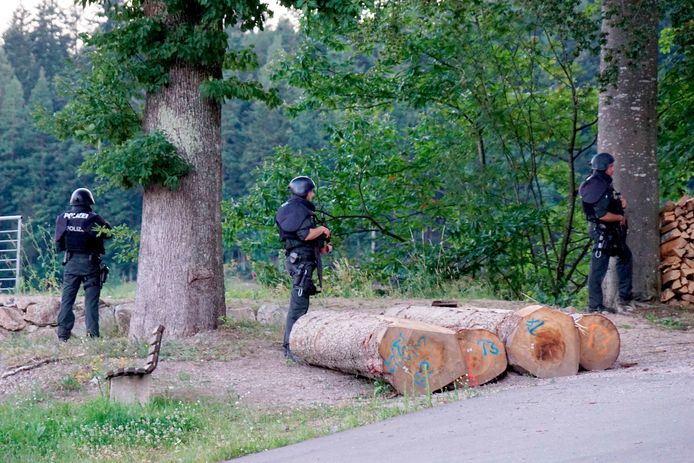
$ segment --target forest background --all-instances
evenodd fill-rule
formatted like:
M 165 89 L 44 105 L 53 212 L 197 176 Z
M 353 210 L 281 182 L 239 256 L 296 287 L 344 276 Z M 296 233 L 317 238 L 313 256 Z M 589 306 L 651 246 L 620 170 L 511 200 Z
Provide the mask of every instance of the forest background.
M 350 294 L 397 291 L 428 295 L 482 285 L 501 297 L 530 297 L 544 302 L 575 303 L 586 283 L 589 243 L 582 214 L 576 212 L 576 186 L 589 172 L 588 163 L 595 150 L 598 91 L 608 85 L 611 76 L 599 73 L 600 27 L 599 4 L 592 2 L 440 2 L 390 1 L 355 23 L 314 23 L 280 20 L 275 27 L 247 32 L 227 29 L 229 50 L 255 49 L 257 63 L 249 62 L 243 78 L 274 90 L 262 101 L 231 99 L 222 108 L 223 197 L 225 261 L 230 272 L 273 287 L 285 283 L 273 221 L 274 211 L 286 197 L 286 185 L 293 176 L 306 173 L 317 181 L 320 216 L 335 233 L 336 253 L 329 262 L 328 288 Z M 90 48 L 81 46 L 76 18 L 47 0 L 33 10 L 17 9 L 0 48 L 0 215 L 23 215 L 26 221 L 25 289 L 56 290 L 61 268 L 51 242 L 53 222 L 75 188 L 88 185 L 97 193 L 97 211 L 120 228 L 106 258 L 121 280 L 136 279 L 137 233 L 141 218 L 142 190 L 114 188 L 114 181 L 100 174 L 94 147 L 59 139 L 48 115 L 61 111 L 91 74 Z M 689 114 L 694 98 L 694 7 L 688 2 L 660 2 L 658 92 L 658 153 L 662 201 L 676 198 L 692 188 L 694 121 Z M 142 106 L 142 95 L 132 95 L 134 112 Z

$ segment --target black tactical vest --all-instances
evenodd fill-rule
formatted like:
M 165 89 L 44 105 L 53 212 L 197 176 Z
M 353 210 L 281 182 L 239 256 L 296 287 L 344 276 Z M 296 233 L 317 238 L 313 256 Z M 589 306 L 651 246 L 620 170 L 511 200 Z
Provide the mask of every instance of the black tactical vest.
M 602 200 L 608 201 L 608 208 L 607 212 L 617 213 L 621 213 L 621 203 L 616 197 L 612 182 L 612 178 L 602 171 L 597 171 L 585 180 L 579 187 L 579 193 L 582 198 L 582 207 L 588 221 L 597 223 L 599 219 L 596 215 L 595 207 L 598 202 Z
M 285 249 L 291 249 L 299 247 L 312 247 L 312 244 L 304 241 L 297 235 L 297 233 L 306 220 L 309 219 L 311 228 L 315 228 L 315 205 L 307 200 L 293 195 L 288 201 L 281 205 L 276 214 L 275 221 L 278 229 L 280 240 L 284 243 Z
M 55 239 L 60 250 L 74 253 L 89 254 L 104 254 L 103 239 L 96 236 L 96 231 L 92 230 L 95 226 L 105 224 L 105 221 L 97 214 L 86 208 L 78 207 L 74 207 L 58 216 L 56 220 L 56 226 Z

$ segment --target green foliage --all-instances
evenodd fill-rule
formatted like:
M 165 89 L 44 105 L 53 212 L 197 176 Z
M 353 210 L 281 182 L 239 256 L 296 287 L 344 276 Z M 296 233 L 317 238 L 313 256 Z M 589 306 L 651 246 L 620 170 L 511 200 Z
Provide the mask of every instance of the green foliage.
M 184 402 L 163 398 L 156 398 L 146 406 L 118 404 L 103 398 L 80 403 L 53 401 L 37 395 L 31 400 L 14 403 L 7 401 L 0 403 L 0 445 L 3 449 L 3 460 L 8 463 L 29 461 L 38 462 L 68 462 L 77 460 L 87 462 L 149 461 L 155 451 L 158 460 L 207 461 L 221 461 L 281 446 L 359 426 L 424 408 L 432 405 L 423 400 L 410 399 L 405 403 L 380 399 L 359 401 L 341 406 L 321 406 L 283 411 L 270 411 L 240 406 L 232 397 L 222 402 Z
M 112 251 L 114 260 L 121 263 L 132 263 L 137 261 L 139 246 L 139 232 L 136 231 L 124 224 L 120 224 L 109 229 L 105 227 L 97 227 L 97 236 L 105 235 L 113 239 L 109 243 L 109 247 Z
M 247 197 L 226 204 L 225 240 L 250 251 L 277 244 L 272 219 L 290 177 L 306 173 L 319 181 L 317 197 L 334 233 L 337 246 L 369 270 L 373 279 L 402 285 L 414 275 L 429 275 L 438 287 L 440 279 L 458 280 L 465 275 L 483 279 L 502 294 L 531 296 L 553 301 L 576 294 L 585 283 L 587 238 L 581 230 L 585 223 L 577 207 L 576 190 L 581 177 L 577 162 L 589 159 L 593 146 L 598 83 L 587 70 L 597 64 L 599 30 L 596 9 L 570 0 L 547 7 L 544 2 L 522 1 L 507 3 L 449 2 L 380 2 L 356 23 L 312 22 L 306 30 L 310 36 L 300 44 L 299 51 L 278 66 L 275 78 L 284 79 L 306 93 L 293 110 L 342 110 L 340 122 L 330 125 L 330 147 L 301 153 L 281 148 L 276 158 L 258 170 L 258 182 Z M 372 245 L 370 233 L 376 233 L 375 254 Z
M 56 247 L 53 241 L 53 233 L 47 227 L 30 222 L 23 224 L 23 248 L 22 265 L 24 269 L 22 277 L 23 291 L 37 290 L 43 292 L 58 293 L 61 287 L 61 280 L 60 276 L 62 269 Z
M 177 154 L 177 149 L 166 137 L 161 131 L 146 134 L 140 133 L 120 145 L 98 151 L 86 159 L 81 169 L 93 172 L 101 179 L 110 185 L 127 189 L 137 186 L 161 185 L 171 190 L 176 190 L 180 183 L 181 178 L 191 171 L 192 167 Z
M 665 4 L 672 22 L 671 26 L 663 29 L 660 36 L 660 48 L 663 55 L 659 66 L 658 103 L 659 116 L 658 153 L 660 173 L 661 197 L 665 199 L 677 200 L 684 194 L 694 192 L 694 152 L 691 148 L 694 144 L 694 122 L 690 114 L 694 101 L 694 26 L 694 6 L 689 2 L 670 1 Z
M 654 313 L 647 313 L 645 318 L 652 323 L 660 326 L 667 329 L 674 330 L 686 330 L 687 326 L 680 320 L 676 318 L 668 317 L 660 317 Z

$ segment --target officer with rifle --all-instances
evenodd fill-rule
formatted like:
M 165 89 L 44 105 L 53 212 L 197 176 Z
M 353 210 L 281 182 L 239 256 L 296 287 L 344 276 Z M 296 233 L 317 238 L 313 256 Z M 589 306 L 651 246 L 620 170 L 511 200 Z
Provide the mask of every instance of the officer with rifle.
M 100 215 L 93 212 L 94 198 L 89 189 L 79 188 L 72 193 L 69 203 L 71 207 L 56 218 L 55 239 L 59 251 L 65 252 L 63 261 L 64 269 L 61 304 L 57 322 L 57 333 L 59 340 L 67 342 L 71 335 L 75 319 L 73 307 L 79 287 L 83 284 L 85 293 L 85 320 L 87 337 L 99 337 L 99 313 L 98 309 L 100 292 L 108 274 L 108 267 L 101 265 L 101 256 L 105 253 L 103 241 L 111 237 L 98 232 L 97 227 L 112 228 Z
M 295 322 L 308 311 L 310 296 L 320 292 L 312 280 L 313 271 L 317 270 L 319 284 L 322 288 L 322 268 L 321 255 L 326 254 L 332 250 L 332 246 L 329 242 L 330 236 L 330 230 L 322 225 L 317 225 L 315 216 L 316 208 L 312 201 L 315 194 L 315 184 L 309 177 L 300 176 L 291 180 L 288 186 L 291 195 L 287 202 L 281 205 L 276 214 L 275 219 L 280 239 L 284 246 L 286 258 L 286 268 L 292 280 L 292 287 L 289 310 L 287 316 L 283 342 L 284 354 L 289 360 L 296 361 L 289 347 L 289 341 L 292 328 Z
M 612 178 L 615 170 L 615 159 L 611 154 L 603 152 L 596 155 L 591 159 L 592 174 L 581 185 L 579 189 L 584 212 L 589 223 L 589 233 L 594 242 L 592 252 L 588 282 L 589 302 L 588 312 L 606 312 L 615 313 L 615 309 L 603 305 L 602 283 L 608 269 L 609 258 L 614 255 L 617 259 L 617 273 L 619 284 L 619 305 L 627 305 L 633 300 L 632 289 L 632 254 L 626 242 L 627 232 L 627 221 L 625 217 L 626 201 L 620 194 L 614 190 Z

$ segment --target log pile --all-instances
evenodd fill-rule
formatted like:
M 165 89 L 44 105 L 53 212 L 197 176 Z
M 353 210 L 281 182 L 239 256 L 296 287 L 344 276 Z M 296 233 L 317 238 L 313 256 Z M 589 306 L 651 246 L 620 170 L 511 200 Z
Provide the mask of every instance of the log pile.
M 579 334 L 570 315 L 539 305 L 532 305 L 517 311 L 483 308 L 467 306 L 461 307 L 431 307 L 423 306 L 393 307 L 384 313 L 389 316 L 399 317 L 427 322 L 455 330 L 482 328 L 496 334 L 505 346 L 509 366 L 521 374 L 528 373 L 541 378 L 575 375 L 578 371 L 580 355 Z
M 311 311 L 297 321 L 291 332 L 290 347 L 293 353 L 307 363 L 372 378 L 381 378 L 387 381 L 401 394 L 422 394 L 441 389 L 456 382 L 474 378 L 475 385 L 489 381 L 505 371 L 507 364 L 503 346 L 495 335 L 485 330 L 465 330 L 459 332 L 423 322 L 355 312 Z
M 420 394 L 436 391 L 452 384 L 478 386 L 496 378 L 509 366 L 520 373 L 545 378 L 578 374 L 579 366 L 587 370 L 608 369 L 617 359 L 620 349 L 619 332 L 611 321 L 600 314 L 568 314 L 542 305 L 531 305 L 516 311 L 468 306 L 437 305 L 433 306 L 397 306 L 386 310 L 384 315 L 373 315 L 357 312 L 312 311 L 297 321 L 292 331 L 290 349 L 306 363 L 387 381 L 401 394 Z
M 660 267 L 662 288 L 661 301 L 669 305 L 689 305 L 694 304 L 694 199 L 686 195 L 675 203 L 667 202 L 661 211 L 660 222 L 661 246 L 660 244 L 661 263 Z

